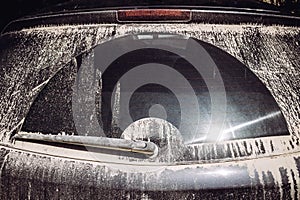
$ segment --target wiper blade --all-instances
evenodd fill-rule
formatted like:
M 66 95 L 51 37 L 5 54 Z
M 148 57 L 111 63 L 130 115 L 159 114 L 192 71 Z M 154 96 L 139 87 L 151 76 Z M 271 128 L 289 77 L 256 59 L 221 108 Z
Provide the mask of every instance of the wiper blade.
M 62 135 L 50 135 L 34 133 L 27 133 L 21 132 L 17 134 L 12 138 L 14 140 L 38 142 L 59 143 L 64 144 L 81 146 L 112 150 L 117 151 L 127 152 L 131 152 L 153 157 L 157 155 L 158 149 L 157 145 L 152 142 L 140 141 L 141 140 L 136 141 L 117 138 L 100 137 L 88 136 Z

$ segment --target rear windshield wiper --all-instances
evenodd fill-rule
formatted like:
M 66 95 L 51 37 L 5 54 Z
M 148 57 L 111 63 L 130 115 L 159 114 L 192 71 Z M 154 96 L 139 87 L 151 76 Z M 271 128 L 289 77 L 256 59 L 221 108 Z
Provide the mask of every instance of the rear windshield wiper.
M 88 136 L 66 135 L 56 135 L 33 133 L 21 132 L 17 134 L 11 139 L 15 140 L 31 142 L 40 143 L 46 143 L 50 144 L 50 145 L 54 143 L 80 146 L 88 148 L 94 148 L 108 150 L 124 152 L 130 152 L 144 155 L 148 157 L 153 157 L 157 155 L 158 149 L 157 145 L 152 142 L 148 142 L 139 140 L 136 141 L 117 138 L 100 137 Z M 110 151 L 105 151 L 108 152 Z

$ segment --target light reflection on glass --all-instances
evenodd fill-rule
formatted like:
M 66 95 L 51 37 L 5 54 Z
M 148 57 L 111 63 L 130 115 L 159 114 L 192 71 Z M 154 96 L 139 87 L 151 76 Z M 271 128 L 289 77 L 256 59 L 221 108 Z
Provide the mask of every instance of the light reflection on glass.
M 234 131 L 241 129 L 246 127 L 260 122 L 264 120 L 272 118 L 281 114 L 281 112 L 279 111 L 277 111 L 264 116 L 258 118 L 241 124 L 237 125 L 232 127 L 230 123 L 229 124 L 229 129 L 224 130 L 221 135 L 221 137 L 217 140 L 220 141 L 221 141 L 227 138 L 227 134 L 229 133 L 233 134 L 232 135 L 234 139 Z

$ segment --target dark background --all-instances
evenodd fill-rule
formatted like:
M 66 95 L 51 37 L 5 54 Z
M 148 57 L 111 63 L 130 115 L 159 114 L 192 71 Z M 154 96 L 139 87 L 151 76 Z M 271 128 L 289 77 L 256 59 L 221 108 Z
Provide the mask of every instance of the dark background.
M 12 20 L 28 14 L 35 13 L 46 8 L 62 2 L 66 2 L 66 0 L 50 0 L 52 1 L 46 0 L 10 0 L 6 1 L 1 1 L 0 6 L 0 14 L 1 12 L 0 19 L 0 29 L 2 30 L 5 26 L 7 24 Z

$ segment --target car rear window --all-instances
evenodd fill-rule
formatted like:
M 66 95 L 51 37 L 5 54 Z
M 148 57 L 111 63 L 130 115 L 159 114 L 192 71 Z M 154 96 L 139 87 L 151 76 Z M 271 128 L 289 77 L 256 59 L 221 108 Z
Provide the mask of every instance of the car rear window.
M 54 76 L 38 95 L 30 108 L 21 131 L 40 132 L 44 134 L 57 134 L 62 133 L 79 135 L 102 136 L 118 138 L 127 136 L 129 128 L 133 134 L 147 123 L 157 123 L 151 126 L 154 130 L 160 123 L 164 123 L 177 130 L 185 144 L 192 144 L 259 137 L 289 135 L 287 125 L 278 105 L 267 88 L 249 68 L 226 52 L 210 44 L 189 37 L 171 34 L 145 33 L 113 39 L 98 45 L 87 52 L 80 54 Z

